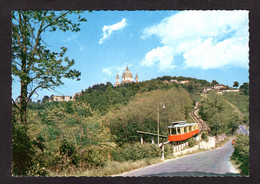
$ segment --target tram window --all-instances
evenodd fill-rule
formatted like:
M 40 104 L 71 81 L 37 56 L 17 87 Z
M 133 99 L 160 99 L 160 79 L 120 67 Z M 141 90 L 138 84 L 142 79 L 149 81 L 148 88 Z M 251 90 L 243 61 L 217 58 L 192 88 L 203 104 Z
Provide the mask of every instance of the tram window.
M 177 134 L 181 134 L 181 131 L 179 126 L 177 129 Z
M 177 134 L 176 129 L 177 128 L 173 128 L 172 130 L 172 134 L 175 135 Z
M 184 133 L 187 133 L 187 127 L 184 127 Z

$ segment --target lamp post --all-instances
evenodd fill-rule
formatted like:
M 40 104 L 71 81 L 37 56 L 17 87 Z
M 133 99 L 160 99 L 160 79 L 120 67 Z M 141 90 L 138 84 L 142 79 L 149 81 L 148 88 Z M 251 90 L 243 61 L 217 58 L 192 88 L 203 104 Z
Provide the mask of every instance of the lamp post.
M 157 132 L 158 136 L 157 134 L 158 138 L 157 136 L 157 143 L 159 147 L 159 131 L 160 117 L 159 111 L 160 109 L 160 104 L 162 104 L 162 102 L 159 102 L 158 105 L 158 121 Z M 164 104 L 162 107 L 164 110 L 166 108 Z

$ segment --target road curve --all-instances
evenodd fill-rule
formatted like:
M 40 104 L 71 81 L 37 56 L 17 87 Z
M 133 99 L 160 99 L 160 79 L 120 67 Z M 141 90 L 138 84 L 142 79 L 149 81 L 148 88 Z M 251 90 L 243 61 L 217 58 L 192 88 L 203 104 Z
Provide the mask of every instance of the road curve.
M 239 129 L 242 134 L 244 135 L 246 135 L 244 134 L 249 135 L 249 133 L 243 125 L 239 125 Z
M 168 160 L 158 164 L 149 166 L 144 168 L 125 173 L 119 176 L 231 176 L 239 176 L 238 172 L 232 165 L 230 161 L 229 161 L 234 149 L 232 145 L 230 140 L 223 146 L 219 148 L 186 156 L 180 158 Z

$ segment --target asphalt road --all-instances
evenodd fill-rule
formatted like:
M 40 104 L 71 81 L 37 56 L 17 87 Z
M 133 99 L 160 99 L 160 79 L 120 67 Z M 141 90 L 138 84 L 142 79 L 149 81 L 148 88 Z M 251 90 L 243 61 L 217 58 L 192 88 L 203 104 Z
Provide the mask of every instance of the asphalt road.
M 167 160 L 161 163 L 154 165 L 149 166 L 141 169 L 135 170 L 134 171 L 122 174 L 121 176 L 231 176 L 239 176 L 238 171 L 232 166 L 230 161 L 229 161 L 234 149 L 232 146 L 231 139 L 228 143 L 221 147 L 216 149 L 198 153 L 190 155 L 175 159 Z
M 249 134 L 249 133 L 243 125 L 239 125 L 239 129 L 242 134 L 250 135 Z

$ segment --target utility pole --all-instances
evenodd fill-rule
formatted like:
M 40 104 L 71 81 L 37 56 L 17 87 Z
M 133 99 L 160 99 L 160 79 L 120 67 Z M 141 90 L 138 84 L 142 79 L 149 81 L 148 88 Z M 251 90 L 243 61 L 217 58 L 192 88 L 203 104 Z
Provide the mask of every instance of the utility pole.
M 159 107 L 160 103 L 158 103 L 158 121 L 157 132 L 158 136 L 157 141 L 158 147 L 159 145 Z
M 159 131 L 160 117 L 159 112 L 160 108 L 160 104 L 162 104 L 162 102 L 159 102 L 158 105 L 158 120 L 157 133 L 157 143 L 159 147 Z M 164 110 L 166 108 L 164 104 L 162 107 Z

